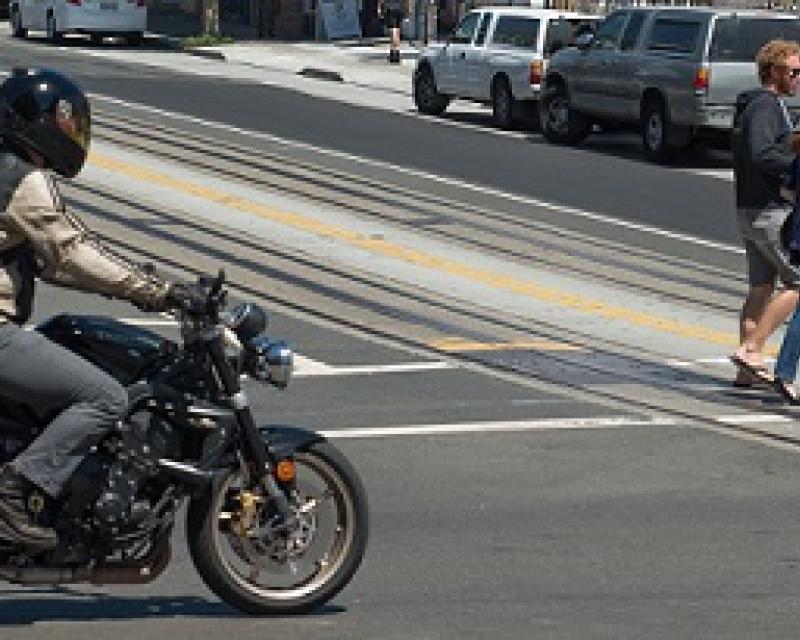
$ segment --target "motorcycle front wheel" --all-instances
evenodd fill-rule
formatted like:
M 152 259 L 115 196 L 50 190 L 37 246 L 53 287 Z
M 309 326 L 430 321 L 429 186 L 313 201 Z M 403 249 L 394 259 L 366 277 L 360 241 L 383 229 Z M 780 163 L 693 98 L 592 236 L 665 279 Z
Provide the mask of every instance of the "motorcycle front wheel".
M 356 472 L 341 452 L 327 442 L 317 442 L 295 454 L 296 479 L 289 497 L 293 509 L 289 527 L 275 527 L 274 513 L 263 500 L 246 490 L 241 472 L 233 469 L 203 495 L 192 499 L 187 513 L 187 538 L 192 559 L 198 572 L 208 587 L 225 602 L 244 612 L 257 615 L 285 615 L 306 613 L 326 603 L 348 584 L 363 559 L 368 536 L 368 510 L 365 490 Z

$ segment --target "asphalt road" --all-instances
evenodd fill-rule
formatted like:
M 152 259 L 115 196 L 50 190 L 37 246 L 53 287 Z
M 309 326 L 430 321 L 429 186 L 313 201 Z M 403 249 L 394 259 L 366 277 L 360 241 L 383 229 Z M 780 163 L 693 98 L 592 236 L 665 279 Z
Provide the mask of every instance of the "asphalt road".
M 668 422 L 645 421 L 640 409 L 541 381 L 535 371 L 546 357 L 534 352 L 506 358 L 529 357 L 530 376 L 507 376 L 372 337 L 274 306 L 272 332 L 290 340 L 304 357 L 341 370 L 336 376 L 309 369 L 285 392 L 250 390 L 259 419 L 326 428 L 362 474 L 371 499 L 372 531 L 367 560 L 349 587 L 322 611 L 294 619 L 252 619 L 219 603 L 195 576 L 178 533 L 173 566 L 155 584 L 134 588 L 69 587 L 51 590 L 1 587 L 0 638 L 67 638 L 238 637 L 482 639 L 489 638 L 788 638 L 800 628 L 796 451 L 792 448 L 679 419 Z M 209 80 L 83 58 L 76 52 L 56 52 L 38 44 L 1 42 L 0 69 L 16 64 L 52 64 L 76 74 L 92 91 L 418 168 L 723 241 L 733 241 L 728 183 L 647 165 L 613 142 L 605 147 L 601 138 L 581 152 L 523 140 L 509 140 L 315 99 L 291 91 Z M 120 202 L 114 216 L 102 216 L 106 194 L 71 188 L 69 202 L 112 239 L 139 245 L 150 224 L 152 245 L 140 247 L 171 260 L 164 247 L 175 236 L 175 254 L 199 253 L 194 264 L 227 255 L 228 237 L 207 241 L 195 223 L 136 211 L 135 197 Z M 143 319 L 127 305 L 41 287 L 36 320 L 62 309 Z M 257 268 L 270 268 L 276 286 L 298 291 L 311 264 L 295 264 L 281 282 L 280 259 L 265 250 Z M 448 367 L 393 374 L 381 366 L 434 361 Z M 450 435 L 415 434 L 407 429 L 390 436 L 390 427 L 453 426 Z M 577 352 L 577 376 L 590 377 L 588 366 L 601 359 L 596 352 Z M 633 388 L 630 395 L 647 401 L 660 391 L 658 382 L 647 381 Z M 465 424 L 496 425 L 517 422 L 519 429 L 459 431 Z M 396 320 L 409 310 L 397 302 L 385 312 Z M 354 428 L 385 429 L 355 438 L 344 437 Z M 352 366 L 370 366 L 370 374 L 344 374 Z M 319 304 L 329 312 L 342 302 L 332 298 Z M 625 386 L 592 369 L 603 384 Z M 241 255 L 256 252 L 242 242 Z M 376 312 L 365 302 L 362 315 Z M 632 370 L 645 365 L 632 358 Z
M 6 40 L 0 54 L 0 67 L 7 68 L 23 65 L 56 67 L 74 76 L 89 91 L 241 127 L 457 178 L 474 183 L 725 242 L 737 243 L 731 184 L 663 168 L 642 162 L 637 148 L 598 136 L 580 150 L 549 145 L 534 133 L 527 139 L 499 138 L 394 114 L 311 97 L 301 92 L 222 79 L 210 79 L 94 59 L 69 50 L 55 50 L 40 42 L 17 42 Z

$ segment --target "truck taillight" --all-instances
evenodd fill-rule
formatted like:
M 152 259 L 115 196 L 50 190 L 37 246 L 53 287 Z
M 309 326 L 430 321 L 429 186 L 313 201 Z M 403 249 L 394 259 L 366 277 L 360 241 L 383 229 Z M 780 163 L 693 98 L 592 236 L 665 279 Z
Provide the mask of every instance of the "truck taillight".
M 693 82 L 693 87 L 696 93 L 704 93 L 708 91 L 710 82 L 710 69 L 703 67 L 696 72 Z
M 530 63 L 530 75 L 529 77 L 531 85 L 537 85 L 541 84 L 542 80 L 543 70 L 543 65 L 542 61 L 537 60 Z

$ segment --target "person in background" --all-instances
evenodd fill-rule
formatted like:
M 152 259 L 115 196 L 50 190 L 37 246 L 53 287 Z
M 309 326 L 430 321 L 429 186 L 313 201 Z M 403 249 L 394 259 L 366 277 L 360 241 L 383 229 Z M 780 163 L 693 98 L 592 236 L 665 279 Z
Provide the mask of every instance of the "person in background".
M 740 347 L 729 358 L 739 369 L 734 385 L 749 386 L 755 383 L 773 384 L 773 378 L 763 362 L 763 349 L 767 339 L 797 306 L 800 272 L 790 261 L 789 254 L 782 244 L 781 229 L 791 212 L 792 203 L 780 194 L 784 177 L 791 167 L 800 144 L 792 132 L 791 120 L 783 98 L 795 94 L 800 76 L 800 45 L 794 42 L 775 40 L 767 43 L 759 50 L 756 59 L 761 88 L 745 92 L 738 97 L 733 126 L 732 146 L 738 223 L 746 252 L 749 289 L 740 317 Z M 774 296 L 776 276 L 785 287 Z
M 405 0 L 382 0 L 380 8 L 384 21 L 385 26 L 389 33 L 390 39 L 389 62 L 393 64 L 399 64 L 401 60 L 400 55 L 400 28 L 405 16 Z
M 795 311 L 787 327 L 778 357 L 775 365 L 773 387 L 786 401 L 792 404 L 799 404 L 800 400 L 794 386 L 800 355 L 800 305 Z M 792 212 L 791 223 L 787 225 L 786 233 L 790 255 L 790 261 L 795 265 L 800 264 L 800 157 L 796 157 L 787 176 L 785 186 L 785 195 L 793 200 L 795 204 Z

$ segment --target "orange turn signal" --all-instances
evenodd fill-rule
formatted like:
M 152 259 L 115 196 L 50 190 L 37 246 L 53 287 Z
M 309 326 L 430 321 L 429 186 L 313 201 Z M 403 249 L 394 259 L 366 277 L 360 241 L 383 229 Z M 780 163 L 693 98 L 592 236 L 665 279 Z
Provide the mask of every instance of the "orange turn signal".
M 275 466 L 275 476 L 278 481 L 285 483 L 293 481 L 295 478 L 296 470 L 294 461 L 290 459 L 283 459 Z

